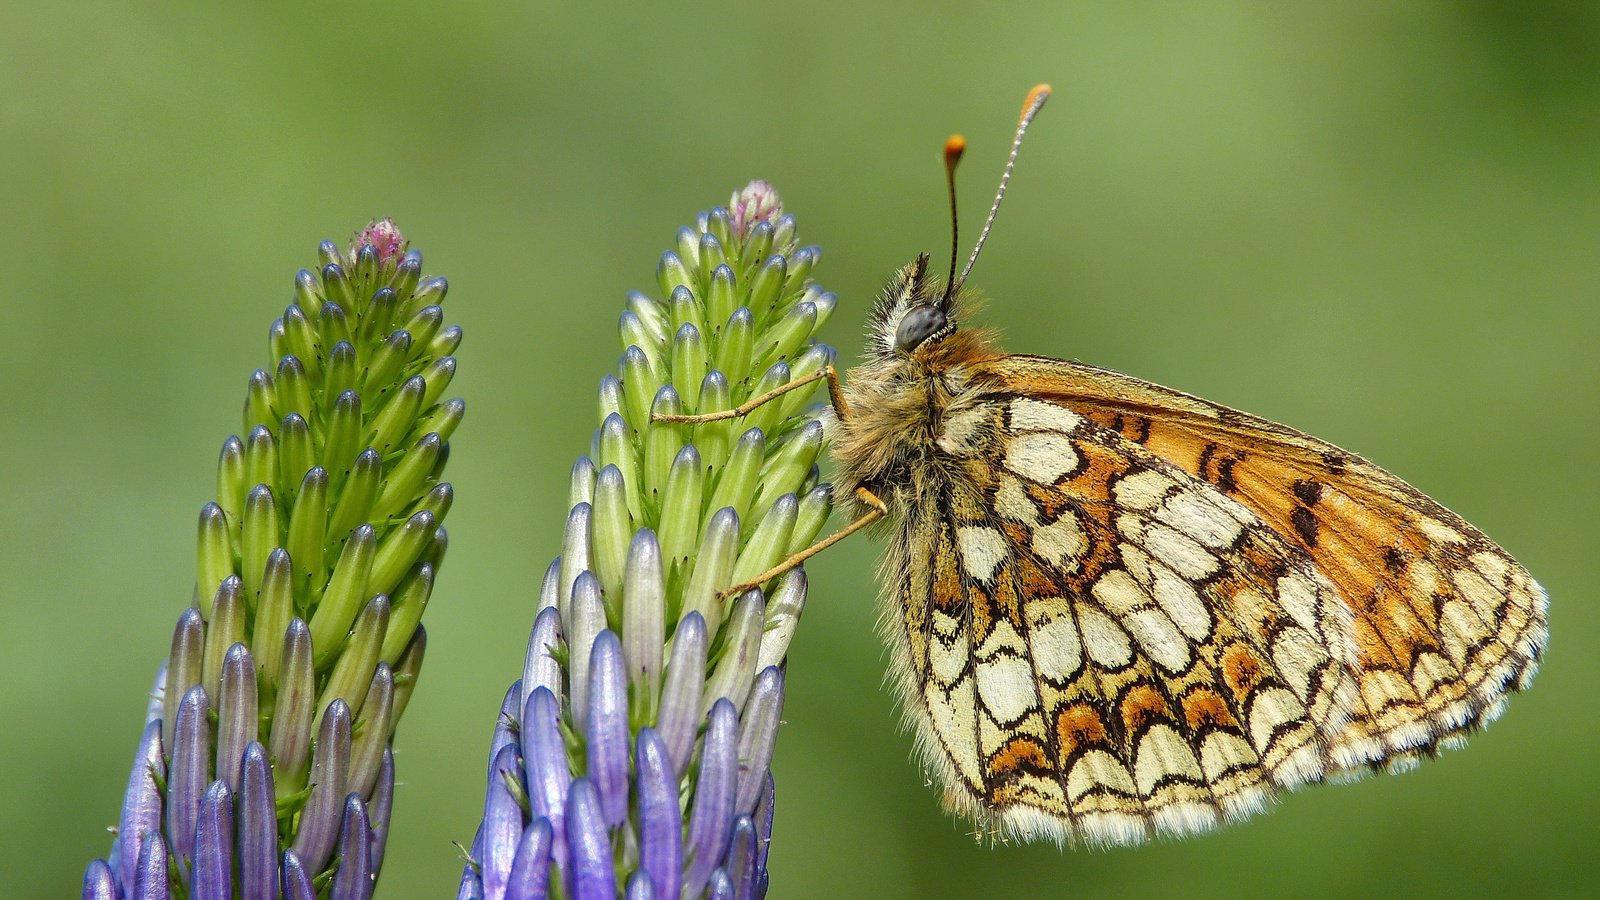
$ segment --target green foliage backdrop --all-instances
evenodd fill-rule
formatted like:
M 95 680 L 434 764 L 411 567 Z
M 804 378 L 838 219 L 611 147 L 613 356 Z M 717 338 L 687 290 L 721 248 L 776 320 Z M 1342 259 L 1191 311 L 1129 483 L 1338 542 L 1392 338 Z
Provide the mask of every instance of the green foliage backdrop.
M 1251 822 L 1202 839 L 1113 852 L 981 846 L 944 815 L 914 764 L 881 679 L 872 542 L 855 541 L 813 564 L 811 605 L 792 651 L 772 871 L 775 897 L 1174 896 L 1560 894 L 1595 885 L 1600 613 L 1594 581 L 1600 299 L 1600 13 L 1589 3 L 952 4 L 634 5 L 435 3 L 229 5 L 96 3 L 11 5 L 0 14 L 0 267 L 6 316 L 3 513 L 0 520 L 0 894 L 74 896 L 84 862 L 105 852 L 143 713 L 143 690 L 191 593 L 194 521 L 267 333 L 321 237 L 343 238 L 373 215 L 392 214 L 451 285 L 451 318 L 467 330 L 455 390 L 470 404 L 453 456 L 452 553 L 431 607 L 429 661 L 397 740 L 401 786 L 380 896 L 448 897 L 479 816 L 488 738 L 504 686 L 518 674 L 538 576 L 557 549 L 570 461 L 588 446 L 597 377 L 616 361 L 615 320 L 625 290 L 646 286 L 676 227 L 753 176 L 774 181 L 825 258 L 818 276 L 841 300 L 824 336 L 851 359 L 877 282 L 917 252 L 947 246 L 937 148 L 952 129 L 972 141 L 961 195 L 974 235 L 1023 93 L 1036 80 L 1056 85 L 975 278 L 1012 350 L 1081 357 L 1288 422 L 1374 458 L 1472 520 L 1523 560 L 1552 593 L 1552 656 L 1530 692 L 1469 746 L 1405 776 L 1305 791 Z

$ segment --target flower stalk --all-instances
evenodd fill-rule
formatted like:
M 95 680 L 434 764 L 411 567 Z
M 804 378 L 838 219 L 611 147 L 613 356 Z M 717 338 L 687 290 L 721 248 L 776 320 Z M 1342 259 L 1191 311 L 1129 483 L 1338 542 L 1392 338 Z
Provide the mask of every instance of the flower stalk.
M 268 331 L 273 367 L 255 370 L 247 383 L 242 437 L 228 437 L 219 457 L 216 497 L 199 514 L 195 600 L 179 617 L 167 659 L 158 674 L 111 853 L 85 871 L 84 898 L 370 898 L 381 862 L 395 782 L 391 738 L 420 670 L 427 639 L 420 622 L 448 541 L 441 524 L 453 501 L 453 487 L 441 477 L 463 401 L 441 399 L 453 376 L 461 329 L 443 325 L 444 278 L 423 278 L 421 257 L 387 219 L 359 232 L 348 251 L 323 241 L 318 269 L 298 272 L 293 302 Z
M 762 572 L 815 540 L 831 508 L 831 486 L 820 482 L 817 460 L 824 448 L 826 407 L 812 403 L 812 388 L 796 389 L 742 416 L 698 424 L 655 422 L 651 416 L 718 412 L 833 363 L 834 349 L 812 341 L 836 301 L 809 278 L 820 251 L 798 245 L 794 223 L 769 185 L 755 182 L 678 234 L 657 268 L 657 297 L 631 292 L 618 323 L 623 352 L 615 372 L 600 379 L 598 424 L 588 453 L 574 465 L 561 553 L 545 574 L 521 679 L 508 690 L 492 740 L 484 815 L 459 887 L 462 898 L 758 897 L 765 895 L 775 793 L 770 767 L 782 710 L 785 656 L 806 598 L 806 575 L 798 568 L 737 597 L 722 591 Z

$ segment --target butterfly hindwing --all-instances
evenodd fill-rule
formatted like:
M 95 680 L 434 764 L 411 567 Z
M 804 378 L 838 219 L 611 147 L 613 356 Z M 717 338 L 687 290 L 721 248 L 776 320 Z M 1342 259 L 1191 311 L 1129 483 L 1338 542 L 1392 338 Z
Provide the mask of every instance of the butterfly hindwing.
M 942 473 L 906 512 L 887 563 L 899 582 L 897 635 L 908 713 L 922 717 L 923 757 L 945 777 L 948 802 L 1002 832 L 1106 843 L 1133 843 L 1154 833 L 1185 834 L 1250 814 L 1274 791 L 1323 776 L 1329 748 L 1345 726 L 1355 692 L 1350 614 L 1306 554 L 1213 485 L 1187 474 L 1116 431 L 1056 405 L 1001 391 L 947 413 L 937 437 L 934 467 Z

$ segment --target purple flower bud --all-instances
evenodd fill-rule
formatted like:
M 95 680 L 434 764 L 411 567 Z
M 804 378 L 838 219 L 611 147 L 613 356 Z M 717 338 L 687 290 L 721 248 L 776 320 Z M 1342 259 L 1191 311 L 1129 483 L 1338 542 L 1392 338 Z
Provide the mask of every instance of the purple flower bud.
M 351 726 L 349 710 L 342 699 L 336 699 L 328 708 L 324 716 L 313 751 L 311 770 L 311 789 L 303 811 L 298 832 L 292 848 L 310 872 L 320 871 L 331 857 L 339 828 L 350 754 Z
M 628 877 L 625 889 L 626 900 L 653 900 L 655 893 L 650 880 L 643 872 L 636 871 Z
M 132 891 L 144 843 L 151 838 L 159 839 L 163 810 L 163 800 L 160 784 L 166 777 L 161 736 L 163 725 L 159 721 L 147 725 L 140 741 L 128 782 L 112 858 L 120 869 L 117 873 L 122 895 Z
M 756 873 L 755 857 L 756 832 L 750 816 L 741 814 L 735 821 L 731 843 L 723 869 L 733 884 L 735 900 L 750 900 L 754 892 Z
M 507 880 L 505 896 L 510 900 L 545 900 L 548 892 L 553 833 L 548 820 L 537 818 L 524 829 Z
M 654 729 L 647 727 L 640 730 L 637 742 L 638 801 L 640 870 L 647 875 L 656 895 L 665 898 L 678 898 L 681 889 L 682 861 L 682 817 L 678 795 L 678 776 L 666 744 Z
M 82 900 L 120 900 L 120 892 L 114 874 L 106 861 L 97 859 L 91 862 L 86 869 L 81 892 Z
M 166 845 L 160 834 L 151 833 L 140 848 L 133 885 L 126 895 L 126 900 L 170 900 L 169 885 L 169 860 Z
M 737 778 L 737 738 L 738 716 L 731 702 L 720 698 L 710 710 L 685 850 L 693 856 L 686 878 L 688 893 L 698 895 L 705 887 L 712 871 L 724 857 L 731 834 L 733 805 Z
M 288 850 L 283 853 L 282 868 L 282 897 L 286 900 L 317 900 L 311 873 L 307 870 L 297 854 L 292 850 Z
M 706 894 L 707 900 L 734 900 L 734 886 L 726 871 L 721 867 L 712 872 L 707 887 Z
M 159 721 L 163 718 L 166 686 L 167 661 L 163 660 L 157 669 L 157 673 L 153 679 L 147 696 L 144 725 Z
M 599 797 L 603 818 L 607 826 L 615 828 L 626 819 L 628 808 L 629 737 L 628 732 L 628 696 L 620 638 L 608 629 L 602 631 L 594 642 L 590 660 L 589 709 L 587 733 L 588 775 Z
M 162 743 L 170 748 L 180 700 L 190 688 L 201 683 L 202 675 L 205 622 L 198 608 L 190 607 L 180 615 L 175 629 L 167 662 L 166 679 L 163 695 L 163 722 Z M 134 865 L 134 856 L 127 859 L 127 865 Z
M 488 900 L 503 900 L 506 896 L 509 875 L 522 835 L 522 810 L 518 800 L 527 793 L 517 755 L 517 747 L 509 743 L 499 749 L 489 768 L 488 784 L 477 858 L 479 865 L 484 896 Z M 508 702 L 514 702 L 518 693 L 514 685 L 507 698 Z
M 228 650 L 223 663 L 218 711 L 216 774 L 233 791 L 237 791 L 240 783 L 240 768 L 245 747 L 256 740 L 260 712 L 257 697 L 257 686 L 255 670 L 250 652 L 243 643 L 235 643 Z
M 739 773 L 735 807 L 737 813 L 752 814 L 767 779 L 768 770 L 776 742 L 783 701 L 783 672 L 775 666 L 766 668 L 758 675 L 741 721 L 741 732 L 739 738 Z
M 216 780 L 208 787 L 201 801 L 195 838 L 190 888 L 192 900 L 231 900 L 232 893 L 233 843 L 233 809 L 231 793 L 224 781 Z
M 167 821 L 166 833 L 174 854 L 181 858 L 193 856 L 196 825 L 203 792 L 212 779 L 211 766 L 211 752 L 210 705 L 204 688 L 197 686 L 185 693 L 179 708 L 168 778 Z
M 753 818 L 757 832 L 756 857 L 756 866 L 762 880 L 766 879 L 767 857 L 771 842 L 775 808 L 775 783 L 770 771 L 766 777 L 759 801 Z
M 359 794 L 351 793 L 346 798 L 339 842 L 338 867 L 333 880 L 330 900 L 370 900 L 374 887 L 374 872 L 371 861 L 371 833 L 364 804 Z
M 708 637 L 704 619 L 696 612 L 690 612 L 678 625 L 673 637 L 673 644 L 664 683 L 658 727 L 676 772 L 680 777 L 687 769 L 695 736 L 702 718 L 700 713 Z
M 393 676 L 387 663 L 378 662 L 364 702 L 360 719 L 355 729 L 356 736 L 352 750 L 352 761 L 347 788 L 366 798 L 371 797 L 374 783 L 378 777 L 392 728 L 393 695 L 394 691 Z
M 560 647 L 561 633 L 561 621 L 559 611 L 552 605 L 548 605 L 540 610 L 530 633 L 521 682 L 523 694 L 520 703 L 524 707 L 533 690 L 539 687 L 546 688 L 559 698 L 563 679 L 561 667 L 552 651 Z
M 395 781 L 395 768 L 391 749 L 385 748 L 377 782 L 372 790 L 368 813 L 372 828 L 372 866 L 375 876 L 381 869 L 389 827 Z
M 272 771 L 265 749 L 260 742 L 251 742 L 243 754 L 239 790 L 235 798 L 238 814 L 238 850 L 240 874 L 240 893 L 243 900 L 274 900 L 278 895 L 278 840 Z
M 587 778 L 577 778 L 571 785 L 567 815 L 567 830 L 570 846 L 570 865 L 568 871 L 571 896 L 576 900 L 614 900 L 616 892 L 611 843 L 595 789 Z
M 496 721 L 489 751 L 490 762 L 492 766 L 502 750 L 517 743 L 519 726 L 519 709 L 518 705 L 521 692 L 520 682 L 514 682 L 506 692 Z
M 553 852 L 556 858 L 565 858 L 565 831 L 567 795 L 571 779 L 564 742 L 560 730 L 560 708 L 555 696 L 546 688 L 540 686 L 530 695 L 522 721 L 522 748 L 531 814 L 534 819 L 545 818 L 552 827 Z

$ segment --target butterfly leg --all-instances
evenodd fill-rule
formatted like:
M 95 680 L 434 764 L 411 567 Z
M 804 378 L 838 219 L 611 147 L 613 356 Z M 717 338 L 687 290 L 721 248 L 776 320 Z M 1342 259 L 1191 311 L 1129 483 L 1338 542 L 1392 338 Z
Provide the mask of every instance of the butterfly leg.
M 865 487 L 858 487 L 855 492 L 858 499 L 869 507 L 868 511 L 838 531 L 804 549 L 793 554 L 770 569 L 757 575 L 748 581 L 725 588 L 717 593 L 718 600 L 738 595 L 756 588 L 800 565 L 813 556 L 827 549 L 850 535 L 887 515 L 887 506 L 881 498 Z
M 733 409 L 693 415 L 652 415 L 652 421 L 679 424 L 698 424 L 740 417 L 789 392 L 824 379 L 828 382 L 830 401 L 840 419 L 848 417 L 850 410 L 835 366 L 827 365 L 820 370 L 801 377 L 748 400 Z M 808 559 L 886 515 L 888 511 L 885 502 L 866 487 L 857 487 L 855 492 L 858 499 L 869 508 L 867 512 L 837 532 L 788 557 L 772 568 L 745 582 L 731 586 L 718 592 L 718 599 L 735 596 L 760 586 L 802 564 Z
M 848 405 L 845 401 L 837 371 L 831 364 L 822 369 L 808 374 L 750 399 L 732 409 L 692 415 L 664 415 L 652 414 L 652 421 L 676 424 L 699 424 L 744 416 L 763 405 L 789 392 L 825 379 L 829 382 L 830 399 L 841 419 L 847 415 Z

